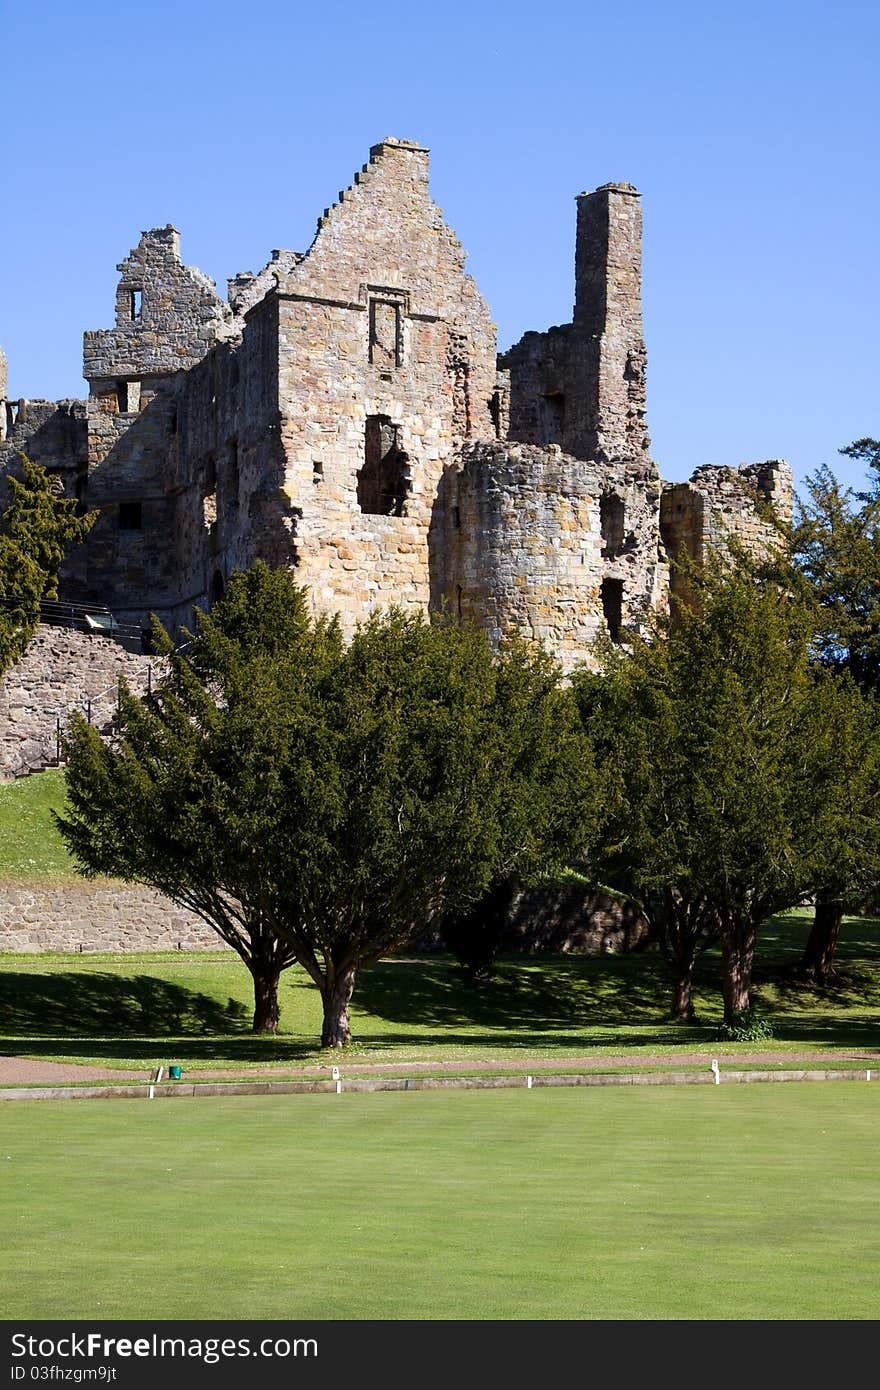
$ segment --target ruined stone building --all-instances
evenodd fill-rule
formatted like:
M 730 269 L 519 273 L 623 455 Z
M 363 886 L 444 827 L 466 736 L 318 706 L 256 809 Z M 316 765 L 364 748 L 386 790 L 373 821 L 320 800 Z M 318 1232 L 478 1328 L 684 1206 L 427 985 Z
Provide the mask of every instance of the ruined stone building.
M 86 543 L 71 554 L 62 578 L 62 596 L 73 603 L 107 605 L 121 622 L 142 624 L 153 611 L 174 631 L 222 594 L 231 574 L 257 560 L 293 567 L 317 611 L 339 612 L 347 631 L 378 606 L 440 607 L 496 636 L 513 630 L 543 638 L 568 669 L 584 658 L 595 633 L 637 626 L 669 597 L 671 557 L 679 545 L 696 557 L 729 526 L 746 536 L 761 534 L 760 499 L 788 513 L 792 478 L 784 462 L 697 470 L 689 483 L 665 484 L 649 454 L 641 309 L 641 201 L 634 186 L 615 182 L 578 197 L 573 322 L 526 335 L 499 358 L 491 313 L 464 267 L 465 253 L 428 193 L 428 151 L 409 141 L 385 139 L 322 218 L 309 251 L 276 250 L 263 270 L 234 275 L 224 301 L 212 281 L 180 260 L 178 232 L 171 226 L 147 231 L 119 267 L 114 326 L 83 335 L 87 400 L 3 402 L 0 408 L 0 466 L 9 466 L 19 448 L 59 476 L 67 493 L 101 514 Z

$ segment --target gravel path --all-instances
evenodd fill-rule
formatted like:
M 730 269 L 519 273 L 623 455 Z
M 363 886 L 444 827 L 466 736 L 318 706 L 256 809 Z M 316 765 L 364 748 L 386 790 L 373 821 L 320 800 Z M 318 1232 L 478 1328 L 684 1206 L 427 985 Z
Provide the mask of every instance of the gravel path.
M 369 1075 L 376 1072 L 415 1073 L 485 1070 L 533 1072 L 559 1070 L 592 1070 L 627 1064 L 636 1069 L 665 1065 L 691 1065 L 708 1067 L 713 1057 L 725 1058 L 725 1053 L 708 1051 L 678 1052 L 629 1056 L 588 1056 L 531 1059 L 527 1057 L 457 1060 L 350 1062 L 340 1057 L 327 1062 L 297 1066 L 280 1064 L 263 1068 L 217 1068 L 183 1067 L 188 1081 L 246 1077 L 254 1079 L 328 1075 L 333 1065 L 338 1065 L 346 1076 Z M 150 1081 L 152 1068 L 129 1070 L 82 1064 L 63 1063 L 11 1056 L 0 1056 L 0 1085 L 43 1084 L 115 1080 Z M 879 1048 L 860 1051 L 808 1052 L 765 1052 L 726 1054 L 726 1063 L 748 1065 L 807 1062 L 820 1065 L 844 1061 L 880 1062 Z

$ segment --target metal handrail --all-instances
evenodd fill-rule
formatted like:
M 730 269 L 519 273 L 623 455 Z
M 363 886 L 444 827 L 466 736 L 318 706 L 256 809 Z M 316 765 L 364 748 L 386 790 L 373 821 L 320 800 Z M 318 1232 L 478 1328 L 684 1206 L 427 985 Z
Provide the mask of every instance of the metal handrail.
M 79 604 L 55 600 L 41 600 L 39 606 L 39 621 L 50 626 L 63 627 L 107 636 L 119 640 L 139 639 L 141 634 L 140 624 L 120 622 L 105 604 Z M 14 597 L 0 597 L 0 603 L 6 610 L 21 606 L 21 600 Z

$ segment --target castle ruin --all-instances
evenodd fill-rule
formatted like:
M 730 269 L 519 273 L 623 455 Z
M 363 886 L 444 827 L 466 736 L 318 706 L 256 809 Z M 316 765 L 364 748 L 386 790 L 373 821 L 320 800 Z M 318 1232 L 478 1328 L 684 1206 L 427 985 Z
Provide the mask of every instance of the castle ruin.
M 700 467 L 688 483 L 664 484 L 649 453 L 641 308 L 641 199 L 628 183 L 610 183 L 578 196 L 573 322 L 526 335 L 500 357 L 489 309 L 464 267 L 465 253 L 428 193 L 428 151 L 409 140 L 385 139 L 323 217 L 307 253 L 276 249 L 264 270 L 234 275 L 224 301 L 209 278 L 180 260 L 179 233 L 171 226 L 147 231 L 120 266 L 114 327 L 84 333 L 85 401 L 6 400 L 5 364 L 0 353 L 0 469 L 13 467 L 18 449 L 57 475 L 66 495 L 101 513 L 86 542 L 71 553 L 61 576 L 61 596 L 70 603 L 107 605 L 121 623 L 143 625 L 153 612 L 175 633 L 222 595 L 230 575 L 258 560 L 292 568 L 317 612 L 339 613 L 346 632 L 378 606 L 447 610 L 498 637 L 512 631 L 543 639 L 567 670 L 588 657 L 591 641 L 603 630 L 615 640 L 669 602 L 671 559 L 680 548 L 697 560 L 731 529 L 748 543 L 769 535 L 762 504 L 790 516 L 792 474 L 781 460 L 732 468 Z

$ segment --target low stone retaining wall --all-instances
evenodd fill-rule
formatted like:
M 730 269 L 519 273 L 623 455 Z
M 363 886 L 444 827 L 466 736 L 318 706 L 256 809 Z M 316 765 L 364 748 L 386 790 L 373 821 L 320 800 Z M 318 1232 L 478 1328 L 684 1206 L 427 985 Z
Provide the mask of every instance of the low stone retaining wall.
M 631 901 L 604 890 L 591 890 L 577 883 L 567 883 L 556 886 L 544 886 L 521 891 L 515 896 L 508 912 L 500 943 L 501 952 L 522 953 L 545 952 L 595 955 L 620 953 L 643 948 L 653 939 L 649 924 Z M 433 928 L 413 944 L 415 949 L 438 952 L 447 950 L 440 930 Z
M 646 945 L 650 939 L 650 926 L 632 902 L 603 891 L 593 892 L 575 884 L 551 888 L 537 888 L 524 891 L 515 897 L 504 931 L 501 950 L 533 952 L 541 950 L 558 953 L 613 954 L 629 951 Z
M 25 1086 L 0 1088 L 0 1100 L 105 1099 L 182 1099 L 243 1095 L 355 1093 L 387 1091 L 504 1089 L 549 1087 L 702 1085 L 776 1082 L 871 1081 L 871 1070 L 842 1070 L 812 1069 L 783 1071 L 729 1071 L 717 1077 L 705 1071 L 697 1072 L 573 1074 L 472 1077 L 412 1078 L 238 1082 L 171 1083 L 107 1086 Z
M 193 914 L 152 889 L 107 880 L 55 883 L 36 880 L 0 880 L 0 952 L 129 952 L 171 950 L 227 949 L 214 931 Z M 557 890 L 536 889 L 518 895 L 511 910 L 502 947 L 505 951 L 608 954 L 637 949 L 649 941 L 649 928 L 630 903 L 606 893 L 591 894 L 574 884 Z M 443 949 L 435 936 L 417 944 L 424 949 Z
M 217 934 L 196 916 L 150 888 L 107 881 L 56 884 L 0 881 L 0 952 L 112 952 L 211 949 L 227 949 Z

